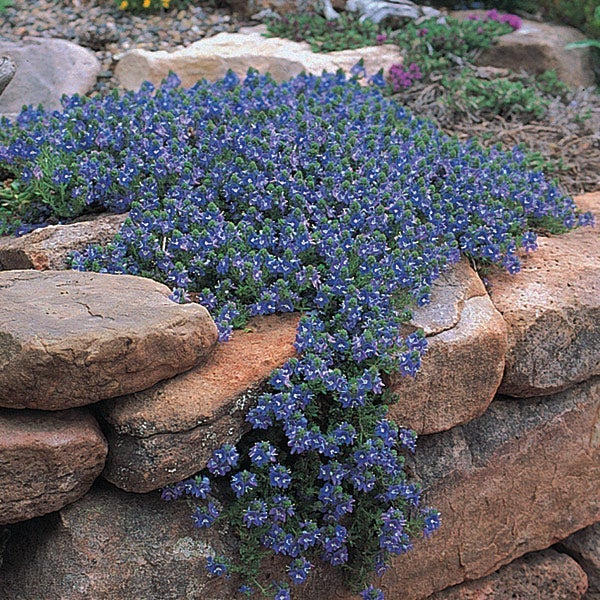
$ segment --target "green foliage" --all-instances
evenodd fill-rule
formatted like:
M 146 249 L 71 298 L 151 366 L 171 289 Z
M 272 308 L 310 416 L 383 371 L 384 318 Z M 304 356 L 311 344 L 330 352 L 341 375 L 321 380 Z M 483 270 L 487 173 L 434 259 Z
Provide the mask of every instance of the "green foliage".
M 329 52 L 341 50 L 358 48 L 377 44 L 377 35 L 389 35 L 389 31 L 368 20 L 362 22 L 352 13 L 342 13 L 339 19 L 329 20 L 315 13 L 308 12 L 303 14 L 294 14 L 276 19 L 270 19 L 267 23 L 267 37 L 282 37 L 298 42 L 304 41 L 308 42 L 314 52 Z
M 0 14 L 4 13 L 8 7 L 12 6 L 12 0 L 0 0 Z
M 449 17 L 442 23 L 438 22 L 434 17 L 416 24 L 413 20 L 405 26 L 395 39 L 404 55 L 404 64 L 417 63 L 423 75 L 443 71 L 457 65 L 461 66 L 473 59 L 478 50 L 489 48 L 499 36 L 509 33 L 513 30 L 509 25 L 492 20 L 467 20 L 463 21 Z
M 458 113 L 466 113 L 481 118 L 492 118 L 497 115 L 507 119 L 516 117 L 525 122 L 543 117 L 550 103 L 550 98 L 565 95 L 569 90 L 568 86 L 558 80 L 556 73 L 552 71 L 546 72 L 537 77 L 524 76 L 512 73 L 490 79 L 481 77 L 475 68 L 467 68 L 460 70 L 454 70 L 445 75 L 441 81 L 446 91 L 442 102 Z

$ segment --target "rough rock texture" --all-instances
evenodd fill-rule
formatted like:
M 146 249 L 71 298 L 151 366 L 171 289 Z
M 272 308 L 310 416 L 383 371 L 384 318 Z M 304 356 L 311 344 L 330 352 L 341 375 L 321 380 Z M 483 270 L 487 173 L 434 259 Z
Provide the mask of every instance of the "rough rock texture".
M 81 500 L 46 518 L 21 524 L 12 529 L 0 575 L 0 596 L 5 600 L 83 600 L 148 599 L 165 600 L 231 598 L 235 597 L 232 581 L 209 577 L 205 569 L 206 557 L 226 550 L 216 531 L 198 530 L 191 526 L 191 510 L 185 502 L 169 503 L 162 501 L 158 494 L 138 495 L 126 493 L 104 484 L 98 484 Z M 224 591 L 228 584 L 233 587 Z
M 587 578 L 585 573 L 576 561 L 565 555 L 550 549 L 543 551 L 529 554 L 515 561 L 486 577 L 458 585 L 432 595 L 428 600 L 502 600 L 513 598 L 521 600 L 559 599 L 564 600 L 578 600 L 583 597 L 587 587 Z
M 81 251 L 90 244 L 103 244 L 111 240 L 119 230 L 127 215 L 104 215 L 97 218 L 67 225 L 53 225 L 38 229 L 21 237 L 0 237 L 0 270 L 9 270 L 14 269 L 59 270 L 68 269 L 67 261 L 72 251 Z
M 166 286 L 140 277 L 66 271 L 17 271 L 0 271 L 0 406 L 11 408 L 31 408 L 54 410 L 83 405 L 148 388 L 159 381 L 187 370 L 205 359 L 216 343 L 217 333 L 214 323 L 206 310 L 198 305 L 178 305 L 168 299 L 170 291 Z
M 584 35 L 575 28 L 560 25 L 523 20 L 522 27 L 518 30 L 500 37 L 495 45 L 481 53 L 477 61 L 477 65 L 516 69 L 522 69 L 531 74 L 540 74 L 549 70 L 555 70 L 559 79 L 574 87 L 587 87 L 595 85 L 595 78 L 592 66 L 591 52 L 590 48 L 584 48 L 565 50 L 567 44 L 585 39 Z M 471 11 L 452 12 L 456 18 L 466 18 L 472 13 L 484 15 L 486 11 Z
M 55 511 L 83 496 L 103 469 L 108 449 L 107 444 L 94 418 L 88 412 L 78 409 L 53 413 L 43 413 L 36 411 L 0 410 L 0 525 L 29 519 Z
M 600 594 L 600 522 L 575 533 L 564 540 L 558 546 L 560 550 L 566 552 L 574 558 L 582 566 L 588 577 L 589 587 L 588 592 L 592 594 Z
M 399 423 L 412 428 L 420 434 L 428 434 L 446 430 L 480 416 L 490 404 L 502 379 L 507 343 L 506 325 L 502 317 L 493 306 L 480 279 L 465 260 L 446 271 L 433 285 L 431 304 L 415 311 L 412 325 L 424 329 L 428 342 L 428 348 L 421 369 L 414 378 L 395 375 L 390 378 L 389 386 L 399 397 L 398 402 L 390 407 L 390 415 Z
M 560 236 L 539 237 L 539 250 L 524 257 L 521 272 L 513 276 L 501 273 L 490 276 L 492 302 L 507 322 L 509 347 L 504 378 L 500 388 L 501 393 L 521 397 L 552 394 L 600 373 L 600 237 L 597 228 L 583 227 Z M 600 192 L 578 197 L 578 205 L 600 216 Z
M 23 105 L 37 105 L 41 103 L 48 110 L 59 110 L 61 95 L 85 94 L 92 89 L 101 70 L 101 64 L 92 51 L 65 40 L 48 38 L 26 38 L 20 43 L 0 41 L 0 55 L 9 55 L 16 64 L 16 73 L 12 81 L 0 98 L 0 116 L 14 117 L 19 113 Z
M 398 49 L 390 45 L 375 46 L 356 50 L 347 50 L 324 54 L 311 53 L 309 44 L 277 38 L 266 38 L 260 34 L 265 29 L 259 26 L 250 33 L 223 33 L 199 41 L 187 47 L 173 52 L 159 51 L 154 52 L 138 49 L 126 53 L 116 66 L 115 72 L 121 85 L 126 89 L 137 90 L 142 82 L 146 80 L 158 85 L 172 70 L 178 75 L 184 87 L 190 87 L 201 79 L 216 80 L 223 77 L 230 68 L 240 77 L 244 77 L 250 67 L 264 73 L 270 73 L 278 83 L 304 72 L 319 75 L 324 71 L 334 72 L 340 69 L 348 72 L 362 57 L 367 74 L 373 75 L 383 68 L 385 73 L 393 63 L 402 62 Z
M 414 551 L 398 559 L 381 584 L 390 600 L 416 600 L 468 579 L 482 578 L 526 553 L 546 547 L 600 518 L 600 433 L 597 422 L 600 406 L 600 378 L 565 391 L 553 398 L 543 398 L 515 404 L 514 400 L 496 400 L 482 417 L 450 431 L 421 438 L 415 467 L 428 491 L 428 502 L 442 510 L 443 526 L 429 541 L 418 542 Z M 189 509 L 184 503 L 162 504 L 157 495 L 132 495 L 97 484 L 83 499 L 53 515 L 13 527 L 0 576 L 0 596 L 12 600 L 35 598 L 70 600 L 87 598 L 110 599 L 115 597 L 220 600 L 233 596 L 240 582 L 209 578 L 200 566 L 202 558 L 213 551 L 229 554 L 232 540 L 225 531 L 218 539 L 211 531 L 196 531 L 190 526 Z M 343 588 L 343 576 L 320 567 L 307 584 L 294 590 L 296 599 L 356 599 Z
M 482 578 L 526 553 L 546 548 L 576 531 L 600 520 L 600 377 L 549 398 L 545 397 L 519 402 L 509 399 L 497 399 L 480 418 L 446 432 L 422 437 L 415 458 L 414 471 L 422 478 L 427 504 L 438 508 L 442 515 L 442 527 L 429 540 L 416 543 L 413 551 L 397 559 L 394 567 L 384 575 L 382 584 L 388 600 L 416 600 L 466 580 Z
M 236 331 L 229 342 L 219 345 L 206 363 L 172 379 L 160 383 L 152 388 L 130 396 L 105 402 L 99 407 L 106 422 L 110 449 L 104 477 L 122 489 L 135 492 L 147 492 L 190 476 L 205 467 L 208 459 L 214 450 L 226 442 L 235 443 L 248 428 L 244 420 L 247 409 L 260 386 L 273 370 L 295 355 L 294 343 L 298 316 L 294 314 L 256 318 L 244 331 Z

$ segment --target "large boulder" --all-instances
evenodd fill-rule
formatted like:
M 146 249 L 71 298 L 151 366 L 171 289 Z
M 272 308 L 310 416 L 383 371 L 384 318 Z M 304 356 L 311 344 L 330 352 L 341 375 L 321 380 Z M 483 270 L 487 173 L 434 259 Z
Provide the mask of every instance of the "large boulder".
M 600 522 L 575 533 L 562 541 L 559 546 L 560 550 L 566 552 L 576 559 L 588 576 L 589 588 L 588 592 L 600 595 Z
M 524 257 L 521 271 L 514 276 L 499 272 L 490 276 L 492 302 L 507 322 L 509 346 L 504 377 L 499 392 L 512 396 L 525 397 L 554 393 L 600 373 L 600 238 L 596 228 L 582 227 L 560 236 L 540 237 L 538 241 L 539 249 Z M 590 210 L 600 218 L 600 193 L 584 195 L 576 199 L 583 210 Z
M 66 40 L 47 38 L 26 38 L 19 42 L 0 41 L 0 56 L 9 55 L 16 64 L 16 74 L 0 98 L 0 116 L 14 117 L 20 112 L 23 105 L 35 105 L 42 104 L 46 110 L 57 110 L 61 108 L 60 100 L 62 95 L 85 94 L 92 89 L 101 70 L 101 64 L 93 52 Z
M 53 413 L 44 413 L 33 411 L 0 410 L 0 525 L 31 519 L 57 510 L 77 500 L 85 494 L 103 470 L 108 447 L 95 419 L 81 408 Z
M 45 410 L 55 410 L 79 406 L 141 390 L 189 369 L 205 359 L 215 345 L 217 337 L 216 326 L 205 309 L 197 304 L 180 305 L 169 300 L 169 289 L 164 285 L 139 277 L 68 271 L 16 271 L 0 271 L 0 406 L 11 408 L 33 408 Z
M 119 230 L 127 215 L 104 215 L 92 219 L 66 225 L 51 225 L 38 229 L 19 237 L 0 237 L 0 270 L 26 269 L 47 270 L 61 270 L 69 268 L 68 263 L 68 258 L 73 251 L 82 251 L 90 244 L 104 244 L 112 239 Z
M 209 577 L 205 568 L 207 556 L 225 553 L 226 539 L 213 530 L 196 530 L 192 527 L 191 510 L 184 502 L 170 504 L 161 500 L 159 494 L 138 495 L 122 492 L 105 483 L 97 483 L 85 497 L 54 515 L 20 524 L 12 528 L 0 574 L 0 597 L 6 600 L 111 600 L 118 599 L 197 600 L 235 597 L 235 588 L 230 581 Z
M 595 85 L 595 79 L 590 48 L 582 48 L 566 50 L 565 46 L 570 43 L 584 40 L 585 36 L 579 31 L 571 27 L 548 23 L 543 23 L 524 19 L 521 28 L 500 37 L 494 45 L 481 53 L 476 61 L 478 65 L 512 69 L 516 71 L 522 70 L 535 75 L 551 70 L 555 71 L 559 79 L 574 87 L 589 87 Z M 485 11 L 471 11 L 455 12 L 451 15 L 464 20 L 474 14 L 483 18 Z
M 430 596 L 429 600 L 501 600 L 511 598 L 522 600 L 556 599 L 565 600 L 578 600 L 583 597 L 588 586 L 586 574 L 576 561 L 564 554 L 549 549 L 540 552 L 532 553 L 514 561 L 491 575 L 474 581 L 466 582 Z
M 418 446 L 413 467 L 422 479 L 427 503 L 441 510 L 442 526 L 429 540 L 416 543 L 413 551 L 395 560 L 394 565 L 384 576 L 382 584 L 388 600 L 420 600 L 435 592 L 464 581 L 484 577 L 528 552 L 544 549 L 584 527 L 600 520 L 600 440 L 599 431 L 600 399 L 600 378 L 596 378 L 551 397 L 542 397 L 520 402 L 503 398 L 498 398 L 480 418 L 446 432 L 422 437 Z
M 273 370 L 295 355 L 294 345 L 298 314 L 255 318 L 244 330 L 234 332 L 230 341 L 219 345 L 207 362 L 187 372 L 144 391 L 102 403 L 100 410 L 107 425 L 106 429 L 110 450 L 104 477 L 122 489 L 135 492 L 146 492 L 185 478 L 204 468 L 213 451 L 226 442 L 236 443 L 248 427 L 243 418 L 261 386 Z
M 383 68 L 386 73 L 391 65 L 401 61 L 397 47 L 390 45 L 373 46 L 355 50 L 347 50 L 329 53 L 313 53 L 308 43 L 300 43 L 278 38 L 267 38 L 262 35 L 264 28 L 258 27 L 246 33 L 222 33 L 196 42 L 188 47 L 171 52 L 136 49 L 127 52 L 117 64 L 115 72 L 121 86 L 130 90 L 137 90 L 145 80 L 157 85 L 172 71 L 178 75 L 184 87 L 190 87 L 203 78 L 214 82 L 223 77 L 230 69 L 243 78 L 251 67 L 263 73 L 269 73 L 278 82 L 287 80 L 303 72 L 319 75 L 324 71 L 335 72 L 340 68 L 349 74 L 352 67 L 362 59 L 367 73 L 373 75 Z
M 428 344 L 421 368 L 415 378 L 392 374 L 388 382 L 389 388 L 398 396 L 398 402 L 390 406 L 390 416 L 399 423 L 413 429 L 420 435 L 439 432 L 469 421 L 481 415 L 490 404 L 501 382 L 507 346 L 506 323 L 492 304 L 480 279 L 464 259 L 442 274 L 432 287 L 431 304 L 414 311 L 411 325 L 424 331 Z

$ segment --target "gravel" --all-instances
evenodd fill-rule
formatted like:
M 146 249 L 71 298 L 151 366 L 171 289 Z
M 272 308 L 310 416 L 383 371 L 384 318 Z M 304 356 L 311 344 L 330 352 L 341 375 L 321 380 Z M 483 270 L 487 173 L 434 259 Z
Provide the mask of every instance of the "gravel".
M 155 14 L 136 14 L 118 9 L 117 0 L 69 0 L 63 1 L 41 0 L 13 0 L 13 5 L 0 14 L 0 40 L 17 41 L 29 36 L 59 38 L 71 41 L 94 51 L 101 63 L 103 71 L 93 92 L 101 92 L 117 85 L 113 78 L 113 69 L 120 55 L 132 48 L 172 51 L 221 32 L 236 32 L 240 27 L 255 24 L 240 20 L 222 3 L 215 1 L 195 2 L 186 7 Z

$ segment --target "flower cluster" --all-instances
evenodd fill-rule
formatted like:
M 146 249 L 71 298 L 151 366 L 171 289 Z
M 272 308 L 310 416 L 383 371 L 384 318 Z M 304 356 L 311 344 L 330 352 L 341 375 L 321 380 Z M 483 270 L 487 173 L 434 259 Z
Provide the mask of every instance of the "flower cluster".
M 387 418 L 387 405 L 394 400 L 384 386 L 392 370 L 410 377 L 417 372 L 427 347 L 423 332 L 406 330 L 411 306 L 428 303 L 431 283 L 463 254 L 478 260 L 499 263 L 512 272 L 519 269 L 518 249 L 536 247 L 530 224 L 550 220 L 569 228 L 577 222 L 573 204 L 539 173 L 524 170 L 522 152 L 503 153 L 452 139 L 384 97 L 376 85 L 364 86 L 342 74 L 302 75 L 280 85 L 252 70 L 243 82 L 231 73 L 215 84 L 204 81 L 185 91 L 172 74 L 157 91 L 145 84 L 139 92 L 89 100 L 76 97 L 66 100 L 61 114 L 25 109 L 0 146 L 0 168 L 14 172 L 21 193 L 40 196 L 40 182 L 61 191 L 65 211 L 70 201 L 90 208 L 131 209 L 119 235 L 104 247 L 93 246 L 73 257 L 75 268 L 150 277 L 169 284 L 177 301 L 192 295 L 213 313 L 222 340 L 251 316 L 302 310 L 296 338 L 297 356 L 275 371 L 246 418 L 253 429 L 237 448 L 228 444 L 216 450 L 207 464 L 207 473 L 163 489 L 166 501 L 188 496 L 198 501 L 191 520 L 199 529 L 224 519 L 238 527 L 244 544 L 245 570 L 249 585 L 257 575 L 261 548 L 288 558 L 287 581 L 272 585 L 274 598 L 289 598 L 289 584 L 302 584 L 317 560 L 348 569 L 352 585 L 365 587 L 368 572 L 382 573 L 392 557 L 409 551 L 416 535 L 429 535 L 441 524 L 437 512 L 423 506 L 419 487 L 406 478 L 404 457 L 415 449 L 415 435 Z M 236 565 L 222 557 L 210 558 L 209 572 L 223 576 Z M 46 204 L 30 202 L 27 215 L 43 217 Z M 366 588 L 364 598 L 381 598 L 379 590 Z
M 477 16 L 479 15 L 473 14 L 469 15 L 469 20 L 475 21 L 482 20 L 483 22 L 492 21 L 507 24 L 514 31 L 520 29 L 522 26 L 522 20 L 517 15 L 506 13 L 508 14 L 501 14 L 495 9 L 493 9 L 486 12 L 486 14 L 482 17 Z
M 411 63 L 408 68 L 405 68 L 403 64 L 398 63 L 391 66 L 389 71 L 389 75 L 393 91 L 397 92 L 403 88 L 405 89 L 410 87 L 414 82 L 414 81 L 422 78 L 422 74 L 417 63 Z

